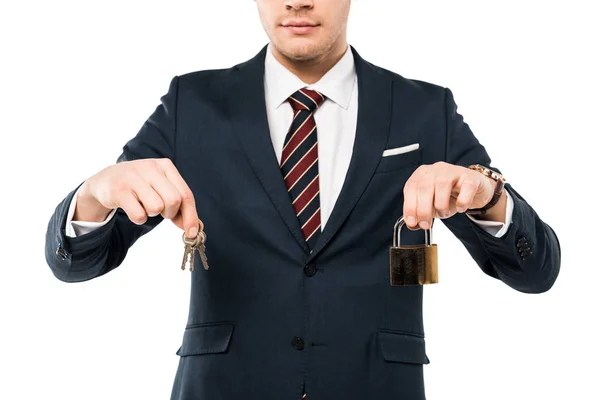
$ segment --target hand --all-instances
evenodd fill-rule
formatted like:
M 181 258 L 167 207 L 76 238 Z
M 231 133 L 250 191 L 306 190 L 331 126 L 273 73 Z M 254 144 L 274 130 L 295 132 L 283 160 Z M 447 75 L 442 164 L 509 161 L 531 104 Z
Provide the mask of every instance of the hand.
M 495 187 L 493 180 L 474 170 L 464 167 L 441 162 L 430 165 L 422 165 L 413 173 L 406 183 L 403 191 L 404 195 L 404 205 L 403 212 L 405 223 L 410 230 L 422 229 L 429 229 L 432 225 L 433 218 L 447 218 L 470 209 L 483 207 L 492 199 Z
M 169 158 L 161 159 L 144 159 L 117 163 L 104 169 L 84 182 L 76 203 L 75 220 L 92 220 L 84 216 L 102 215 L 107 216 L 111 209 L 122 208 L 133 223 L 140 225 L 146 222 L 148 217 L 152 217 L 160 214 L 166 219 L 171 219 L 174 224 L 185 231 L 188 237 L 193 238 L 197 235 L 198 229 L 203 229 L 203 223 L 198 219 L 193 193 L 181 176 Z

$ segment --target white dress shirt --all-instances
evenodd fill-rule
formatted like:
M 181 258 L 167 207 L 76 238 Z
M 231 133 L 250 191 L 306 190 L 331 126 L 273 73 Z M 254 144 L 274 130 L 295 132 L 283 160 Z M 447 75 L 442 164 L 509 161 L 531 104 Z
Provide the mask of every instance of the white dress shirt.
M 314 114 L 318 137 L 318 159 L 321 217 L 322 230 L 325 225 L 342 188 L 351 159 L 356 131 L 358 110 L 358 87 L 353 55 L 349 46 L 341 60 L 317 82 L 311 85 L 307 85 L 275 59 L 269 46 L 266 53 L 264 83 L 268 123 L 273 147 L 279 163 L 286 135 L 293 118 L 293 109 L 286 99 L 299 89 L 307 87 L 323 94 L 327 99 Z M 102 226 L 114 216 L 116 209 L 112 211 L 103 222 L 72 221 L 77 197 L 77 192 L 71 203 L 67 218 L 66 229 L 67 236 L 73 237 L 82 235 Z M 507 230 L 512 218 L 513 200 L 507 192 L 508 198 L 505 223 L 480 220 L 468 216 L 490 234 L 500 238 Z

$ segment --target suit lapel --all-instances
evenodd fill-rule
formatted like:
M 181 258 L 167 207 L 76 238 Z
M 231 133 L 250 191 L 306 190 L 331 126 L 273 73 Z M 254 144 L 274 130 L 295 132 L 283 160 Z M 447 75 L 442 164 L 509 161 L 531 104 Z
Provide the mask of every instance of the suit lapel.
M 392 81 L 360 57 L 354 48 L 352 48 L 357 76 L 358 86 L 358 114 L 356 135 L 350 165 L 342 189 L 329 218 L 313 250 L 310 254 L 308 261 L 314 258 L 337 232 L 350 213 L 370 181 L 382 156 L 388 138 L 391 114 L 392 100 Z
M 266 45 L 258 55 L 245 63 L 236 66 L 235 77 L 228 94 L 229 115 L 233 131 L 239 140 L 255 173 L 284 222 L 305 253 L 309 254 L 309 249 L 302 232 L 300 224 L 295 212 L 282 176 L 272 143 L 267 119 L 264 88 L 264 63 L 267 47 Z
M 266 111 L 264 87 L 264 63 L 267 45 L 255 57 L 245 63 L 236 66 L 232 85 L 227 92 L 230 122 L 234 133 L 238 138 L 255 173 L 282 219 L 300 246 L 308 256 L 308 262 L 316 256 L 339 230 L 370 181 L 384 151 L 389 132 L 392 102 L 392 81 L 361 58 L 354 48 L 352 48 L 357 76 L 358 88 L 358 114 L 356 135 L 350 165 L 341 191 L 330 216 L 312 252 L 310 252 L 281 174 L 270 136 Z

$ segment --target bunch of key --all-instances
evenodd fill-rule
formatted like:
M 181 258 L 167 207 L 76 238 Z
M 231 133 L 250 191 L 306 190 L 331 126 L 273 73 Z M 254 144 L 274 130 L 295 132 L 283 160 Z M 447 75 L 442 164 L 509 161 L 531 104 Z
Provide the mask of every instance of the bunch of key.
M 209 266 L 207 260 L 205 249 L 205 245 L 207 236 L 203 230 L 200 230 L 194 239 L 188 238 L 184 231 L 182 238 L 185 245 L 183 259 L 181 267 L 182 270 L 185 270 L 185 266 L 189 261 L 190 265 L 189 269 L 191 273 L 194 271 L 194 255 L 196 250 L 199 252 L 204 269 L 208 270 Z

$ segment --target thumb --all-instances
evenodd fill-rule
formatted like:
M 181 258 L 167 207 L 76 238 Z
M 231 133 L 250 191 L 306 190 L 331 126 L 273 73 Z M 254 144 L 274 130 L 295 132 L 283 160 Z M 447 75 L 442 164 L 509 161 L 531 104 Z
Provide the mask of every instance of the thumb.
M 202 221 L 198 218 L 196 218 L 197 223 L 196 223 L 195 227 L 193 223 L 185 230 L 185 225 L 183 217 L 180 211 L 175 217 L 170 220 L 179 228 L 186 232 L 186 236 L 192 239 L 195 238 L 199 230 L 204 230 L 204 225 Z
M 183 223 L 183 218 L 181 214 L 181 212 L 178 212 L 176 216 L 172 218 L 171 219 L 172 222 L 179 228 L 185 231 Z
M 198 217 L 196 212 L 195 207 L 181 207 L 181 212 L 183 228 L 186 232 L 186 236 L 192 239 L 196 237 L 201 226 L 201 222 Z

